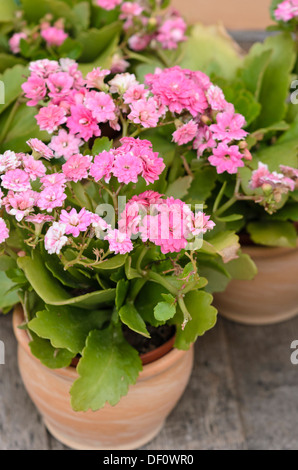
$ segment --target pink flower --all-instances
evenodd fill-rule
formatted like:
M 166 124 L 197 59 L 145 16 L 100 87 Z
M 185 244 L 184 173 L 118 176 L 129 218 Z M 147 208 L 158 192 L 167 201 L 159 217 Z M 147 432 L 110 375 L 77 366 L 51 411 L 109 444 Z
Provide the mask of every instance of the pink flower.
M 41 36 L 46 42 L 49 47 L 54 46 L 58 47 L 61 46 L 68 37 L 68 35 L 63 29 L 55 27 L 56 26 L 49 26 L 47 27 L 42 29 L 40 35 L 41 33 Z
M 204 126 L 199 128 L 196 138 L 193 144 L 193 148 L 198 150 L 197 151 L 197 155 L 199 159 L 203 154 L 206 149 L 211 149 L 215 147 L 216 147 L 216 143 L 214 139 L 213 138 L 213 134 L 208 126 Z
M 137 101 L 131 102 L 130 106 L 131 111 L 127 118 L 136 124 L 140 124 L 146 128 L 156 127 L 158 122 L 161 115 L 156 102 L 152 97 L 147 100 L 145 99 L 141 99 Z
M 53 158 L 54 155 L 52 150 L 46 145 L 43 142 L 36 138 L 28 140 L 27 142 L 28 146 L 40 157 L 42 157 L 48 160 L 52 158 Z
M 113 170 L 113 174 L 117 177 L 118 181 L 127 184 L 131 182 L 137 183 L 138 177 L 142 172 L 143 168 L 141 160 L 136 156 L 130 153 L 124 153 L 122 154 L 117 154 L 114 163 Z
M 67 121 L 64 110 L 56 105 L 51 105 L 41 108 L 38 114 L 35 116 L 38 124 L 41 130 L 45 130 L 51 134 L 58 129 L 59 126 L 63 124 Z
M 7 173 L 1 176 L 2 180 L 2 186 L 7 189 L 18 192 L 21 192 L 26 191 L 31 188 L 29 176 L 25 171 L 18 169 L 14 170 L 10 170 L 6 172 Z
M 186 33 L 187 26 L 185 22 L 181 17 L 177 16 L 166 20 L 158 30 L 156 37 L 157 41 L 161 43 L 163 49 L 176 49 L 179 43 L 186 40 L 185 31 Z
M 288 166 L 282 165 L 280 165 L 280 169 L 283 174 L 287 177 L 294 179 L 295 181 L 298 180 L 298 169 L 293 168 Z
M 119 155 L 131 155 L 137 158 L 140 162 L 142 166 L 141 173 L 147 184 L 152 183 L 157 179 L 164 169 L 165 165 L 162 158 L 158 157 L 158 153 L 153 151 L 151 142 L 147 140 L 135 139 L 131 137 L 125 137 L 120 140 L 122 146 L 118 148 L 115 152 L 116 157 Z M 116 175 L 113 169 L 113 173 L 116 177 Z M 117 171 L 120 171 L 119 167 Z M 139 165 L 136 166 L 139 168 Z M 136 173 L 134 176 L 136 177 Z
M 129 37 L 128 44 L 131 49 L 135 51 L 141 51 L 147 48 L 152 40 L 154 36 L 147 34 L 135 34 Z
M 173 134 L 173 141 L 179 145 L 183 145 L 193 140 L 196 135 L 197 135 L 198 131 L 198 127 L 196 123 L 192 120 L 186 124 L 176 130 Z
M 213 110 L 218 111 L 224 111 L 227 104 L 225 97 L 222 90 L 218 86 L 212 85 L 208 88 L 208 89 L 206 93 L 207 100 L 212 109 Z
M 58 158 L 63 157 L 66 161 L 73 155 L 79 153 L 79 147 L 83 145 L 83 141 L 77 137 L 63 129 L 61 129 L 58 134 L 58 135 L 53 137 L 49 145 L 49 146 L 55 153 L 55 157 Z
M 125 72 L 130 65 L 130 63 L 123 58 L 123 56 L 118 53 L 115 53 L 112 57 L 112 62 L 110 67 L 112 75 L 113 74 L 115 74 Z
M 145 9 L 136 2 L 124 2 L 121 6 L 121 12 L 120 19 L 127 19 L 130 17 L 139 16 L 143 11 Z
M 40 178 L 45 175 L 46 172 L 46 168 L 42 162 L 38 160 L 35 160 L 33 156 L 27 156 L 23 157 L 23 164 L 25 172 L 29 174 L 30 180 L 34 181 L 38 178 Z
M 47 175 L 46 175 L 41 178 L 42 188 L 43 189 L 52 186 L 57 185 L 61 187 L 65 186 L 66 180 L 65 175 L 62 173 L 55 173 Z
M 48 230 L 45 236 L 45 240 L 44 241 L 45 245 L 45 249 L 47 250 L 49 254 L 59 254 L 61 250 L 66 244 L 68 240 L 68 239 L 65 235 L 65 225 L 62 224 L 57 222 L 54 222 L 53 224 Z
M 124 73 L 123 74 L 119 74 L 115 76 L 112 80 L 109 81 L 110 89 L 110 93 L 114 93 L 123 94 L 131 87 L 139 84 L 136 79 L 135 74 Z
M 110 120 L 113 121 L 116 117 L 115 113 L 116 107 L 114 102 L 110 95 L 106 94 L 107 93 L 101 92 L 92 91 L 85 97 L 85 106 L 91 111 L 93 116 L 97 121 L 97 122 L 104 123 Z
M 102 68 L 98 67 L 89 72 L 86 77 L 87 84 L 87 88 L 96 88 L 100 90 L 104 90 L 108 87 L 107 86 L 104 82 L 105 77 L 109 75 L 111 73 L 110 70 L 100 69 Z
M 202 113 L 208 106 L 208 104 L 204 93 L 200 86 L 192 78 L 193 73 L 190 71 L 181 69 L 178 65 L 171 68 L 165 69 L 154 74 L 150 74 L 146 76 L 146 82 L 149 86 L 154 96 L 160 100 L 162 104 L 168 107 L 171 112 L 181 114 L 183 110 L 189 111 L 193 117 L 196 117 L 198 113 Z
M 64 204 L 63 203 L 67 196 L 64 193 L 64 186 L 53 185 L 55 186 L 50 186 L 43 189 L 39 195 L 37 202 L 37 206 L 42 210 L 47 210 L 47 212 L 52 212 L 53 208 L 60 207 Z
M 20 51 L 20 45 L 21 39 L 22 39 L 26 40 L 28 36 L 27 35 L 26 33 L 22 32 L 18 33 L 16 33 L 10 38 L 9 43 L 10 48 L 13 53 L 14 54 L 18 54 Z
M 36 106 L 40 100 L 41 101 L 45 97 L 47 92 L 45 80 L 39 76 L 35 75 L 31 75 L 26 82 L 22 84 L 22 88 L 24 92 L 25 96 L 29 101 L 27 103 L 28 106 Z
M 104 231 L 109 227 L 105 220 L 97 214 L 91 213 L 90 212 L 91 220 L 91 224 L 93 228 L 100 231 Z
M 106 183 L 108 183 L 111 177 L 112 170 L 115 157 L 114 158 L 114 153 L 112 151 L 108 152 L 104 151 L 98 155 L 94 157 L 94 162 L 91 166 L 90 171 L 90 175 L 96 180 L 94 181 L 99 181 L 103 178 L 104 178 Z
M 18 222 L 20 221 L 32 211 L 37 199 L 37 193 L 31 190 L 28 190 L 21 193 L 14 193 L 13 191 L 9 191 L 6 197 L 3 202 L 4 202 L 7 214 L 14 215 Z
M 81 138 L 86 141 L 87 141 L 94 136 L 100 136 L 101 132 L 98 126 L 95 118 L 93 117 L 92 112 L 82 105 L 71 106 L 71 116 L 67 120 L 67 126 L 72 134 L 77 134 L 77 137 Z
M 88 170 L 90 169 L 92 156 L 78 154 L 70 157 L 65 164 L 62 165 L 62 170 L 67 180 L 77 182 L 88 177 Z
M 59 222 L 65 225 L 65 234 L 69 235 L 70 234 L 75 237 L 79 237 L 80 232 L 85 232 L 91 223 L 91 213 L 82 208 L 79 213 L 73 208 L 70 212 L 66 212 L 68 211 L 62 209 Z
M 42 59 L 30 63 L 29 68 L 33 75 L 37 76 L 41 78 L 45 79 L 51 74 L 59 70 L 59 63 L 56 61 L 54 61 L 46 59 Z
M 210 216 L 206 216 L 203 212 L 197 212 L 195 216 L 194 223 L 194 228 L 191 230 L 193 235 L 196 236 L 201 235 L 199 234 L 204 234 L 208 231 L 212 230 L 215 226 L 214 222 L 210 220 Z
M 270 172 L 267 165 L 262 163 L 263 162 L 259 162 L 258 165 L 258 169 L 253 171 L 250 183 L 250 188 L 255 189 L 261 187 L 264 181 L 264 178 L 268 178 L 269 175 L 270 177 Z
M 263 188 L 269 185 L 269 187 L 271 186 L 273 190 L 278 190 L 282 193 L 286 193 L 289 191 L 295 191 L 295 183 L 292 179 L 285 176 L 284 174 L 275 172 L 270 172 L 267 165 L 266 165 L 261 162 L 259 162 L 257 170 L 253 171 L 252 176 L 250 183 L 250 186 L 252 189 Z
M 97 5 L 102 8 L 106 10 L 111 10 L 115 8 L 119 5 L 121 4 L 122 0 L 96 0 Z
M 129 104 L 130 104 L 136 101 L 143 99 L 147 97 L 149 93 L 150 92 L 144 88 L 146 87 L 142 84 L 137 84 L 132 86 L 123 94 L 124 103 Z
M 46 81 L 49 91 L 48 95 L 52 100 L 52 104 L 58 104 L 64 99 L 68 96 L 74 84 L 74 78 L 70 76 L 67 72 L 58 72 L 50 75 Z
M 117 229 L 113 229 L 115 230 L 108 230 L 108 233 L 105 238 L 109 243 L 109 249 L 110 251 L 115 253 L 116 254 L 125 254 L 130 252 L 133 250 L 133 246 L 132 242 L 126 233 L 121 232 Z
M 161 248 L 162 253 L 166 254 L 172 252 L 179 252 L 186 248 L 189 238 L 193 238 L 193 234 L 191 233 L 191 229 L 194 215 L 193 214 L 186 204 L 179 200 L 171 197 L 164 200 L 154 208 L 154 212 L 153 215 L 147 215 L 144 217 L 140 226 L 140 230 L 143 241 L 149 240 Z
M 3 173 L 9 170 L 14 170 L 18 168 L 21 164 L 21 160 L 16 153 L 9 150 L 8 150 L 3 153 L 5 154 L 0 154 L 0 173 Z
M 9 231 L 3 218 L 0 218 L 0 243 L 3 243 L 8 237 L 9 239 Z
M 239 148 L 236 144 L 229 147 L 226 143 L 220 143 L 217 148 L 213 149 L 213 153 L 208 159 L 211 165 L 216 167 L 217 173 L 220 174 L 226 171 L 230 174 L 236 174 L 239 167 L 243 167 L 244 163 L 242 159 L 243 155 L 239 152 Z
M 223 112 L 218 114 L 216 118 L 217 124 L 210 125 L 210 129 L 213 133 L 213 138 L 217 140 L 223 141 L 225 143 L 231 142 L 233 140 L 240 140 L 244 138 L 248 133 L 241 128 L 245 125 L 245 118 L 240 114 L 235 114 L 227 112 Z
M 32 214 L 34 215 L 30 215 L 25 218 L 25 221 L 28 222 L 32 223 L 36 225 L 42 226 L 44 223 L 53 221 L 55 219 L 52 216 L 43 214 Z
M 274 12 L 275 16 L 278 21 L 282 21 L 287 22 L 298 16 L 298 5 L 297 0 L 286 0 L 278 4 L 277 8 Z

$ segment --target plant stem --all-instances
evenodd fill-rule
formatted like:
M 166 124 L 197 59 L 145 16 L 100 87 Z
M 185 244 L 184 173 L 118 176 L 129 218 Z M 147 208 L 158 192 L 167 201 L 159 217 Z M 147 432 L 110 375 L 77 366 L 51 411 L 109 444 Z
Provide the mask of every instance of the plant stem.
M 157 273 L 152 271 L 148 271 L 147 276 L 148 274 L 148 278 L 157 283 L 158 283 L 166 288 L 170 293 L 176 297 L 177 297 L 178 293 L 178 290 L 169 283 L 166 278 Z

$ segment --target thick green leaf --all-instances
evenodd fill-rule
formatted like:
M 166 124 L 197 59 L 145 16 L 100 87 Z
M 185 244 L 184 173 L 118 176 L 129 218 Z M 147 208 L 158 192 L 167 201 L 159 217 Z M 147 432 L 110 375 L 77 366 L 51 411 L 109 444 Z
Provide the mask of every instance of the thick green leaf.
M 74 354 L 81 353 L 85 345 L 86 338 L 91 330 L 97 329 L 101 329 L 105 323 L 111 318 L 111 311 L 106 310 L 96 311 L 88 311 L 71 307 L 59 307 L 47 306 L 47 310 L 37 312 L 36 317 L 30 321 L 28 325 L 31 330 L 40 337 L 49 340 L 54 348 L 61 348 L 69 350 Z
M 7 270 L 16 268 L 17 266 L 15 259 L 14 259 L 7 255 L 1 255 L 0 258 L 0 271 L 7 271 Z
M 127 293 L 129 288 L 129 282 L 124 280 L 125 279 L 120 279 L 122 280 L 118 281 L 116 289 L 116 295 L 115 304 L 118 311 L 120 310 L 126 298 Z
M 240 253 L 237 259 L 231 261 L 225 265 L 226 270 L 228 271 L 232 279 L 245 280 L 252 280 L 256 276 L 257 272 L 257 268 L 255 264 L 248 254 Z
M 5 103 L 0 105 L 0 115 L 7 108 L 9 107 L 11 103 L 15 101 L 17 97 L 21 95 L 22 91 L 21 87 L 22 83 L 26 80 L 26 74 L 28 74 L 28 68 L 21 65 L 16 65 L 11 68 L 6 70 L 0 77 L 1 83 L 2 81 L 4 85 L 5 97 Z
M 290 34 L 285 33 L 268 37 L 264 43 L 255 46 L 255 50 L 260 53 L 267 50 L 272 50 L 272 56 L 264 74 L 260 90 L 259 99 L 262 109 L 254 128 L 263 128 L 275 123 L 284 119 L 286 112 L 286 101 L 288 94 L 292 71 L 295 59 L 294 42 Z
M 121 29 L 121 22 L 116 22 L 99 29 L 92 28 L 85 32 L 80 33 L 77 38 L 82 47 L 82 53 L 80 59 L 80 61 L 87 63 L 95 61 L 97 57 L 105 51 L 105 50 L 119 33 L 120 33 Z
M 103 407 L 107 402 L 114 406 L 118 403 L 122 396 L 127 394 L 129 386 L 136 382 L 138 375 L 142 368 L 141 360 L 136 350 L 126 342 L 120 328 L 116 329 L 111 328 L 101 331 L 94 330 L 90 332 L 80 361 L 77 370 L 80 376 L 74 383 L 71 389 L 72 407 L 77 411 L 86 411 L 89 409 L 95 411 Z
M 160 302 L 164 301 L 163 295 L 168 293 L 166 289 L 162 286 L 158 284 L 151 282 L 147 282 L 140 292 L 135 302 L 135 305 L 137 310 L 144 320 L 146 322 L 155 327 L 157 327 L 164 324 L 164 321 L 159 321 L 155 318 L 154 313 L 154 309 L 156 305 Z
M 176 304 L 174 303 L 164 302 L 160 302 L 155 306 L 154 310 L 154 314 L 155 318 L 159 321 L 166 321 L 174 317 L 174 316 L 176 312 Z
M 16 285 L 13 281 L 9 279 L 3 271 L 0 271 L 0 287 L 1 285 L 0 294 L 0 309 L 8 309 L 6 308 L 11 307 L 14 305 L 19 302 L 19 298 L 16 292 L 14 291 L 9 291 Z
M 175 346 L 179 349 L 187 350 L 196 340 L 198 336 L 202 336 L 206 331 L 214 327 L 216 323 L 217 311 L 211 304 L 213 300 L 213 296 L 203 291 L 192 291 L 187 294 L 184 299 L 186 307 L 192 318 L 192 320 L 188 322 L 183 331 L 180 327 L 177 331 Z
M 230 260 L 235 258 L 240 247 L 239 241 L 239 237 L 232 231 L 221 231 L 213 237 L 209 241 L 216 250 L 216 251 L 223 259 L 225 263 L 230 261 Z
M 32 258 L 28 257 L 18 258 L 18 266 L 23 270 L 28 280 L 33 288 L 46 304 L 59 306 L 66 305 L 73 305 L 84 309 L 97 308 L 103 305 L 110 305 L 114 303 L 115 295 L 115 289 L 110 289 L 93 292 L 75 297 L 68 293 L 46 268 L 39 254 L 32 252 Z
M 284 165 L 293 167 L 297 169 L 298 161 L 298 134 L 296 139 L 290 140 L 279 144 L 275 144 L 267 147 L 261 150 L 254 155 L 254 163 L 257 168 L 257 162 L 258 160 L 268 165 L 269 169 L 272 171 L 280 171 L 280 165 Z
M 273 52 L 271 49 L 265 50 L 259 50 L 260 46 L 257 44 L 251 48 L 248 54 L 245 58 L 243 65 L 240 71 L 240 75 L 248 90 L 254 95 L 256 99 L 259 99 L 260 92 L 263 78 L 265 71 L 268 65 Z
M 222 26 L 205 26 L 198 24 L 192 28 L 189 39 L 182 45 L 183 55 L 183 59 L 179 64 L 181 67 L 190 69 L 195 71 L 199 70 L 208 74 L 213 73 L 224 78 L 233 79 L 236 71 L 241 64 L 242 58 L 237 45 L 228 35 Z
M 96 270 L 113 270 L 118 269 L 123 266 L 126 262 L 127 258 L 127 254 L 124 255 L 118 254 L 109 259 L 105 260 L 100 264 L 96 266 Z
M 295 247 L 297 242 L 297 234 L 294 225 L 289 222 L 281 221 L 273 221 L 253 222 L 248 224 L 247 229 L 250 235 L 253 242 L 257 244 L 268 246 L 291 247 Z
M 194 172 L 194 179 L 192 183 L 188 192 L 188 197 L 196 202 L 203 202 L 207 200 L 210 196 L 215 186 L 215 183 L 217 178 L 217 174 L 215 168 L 210 167 L 206 167 Z
M 36 335 L 31 333 L 33 340 L 29 344 L 32 354 L 36 357 L 47 367 L 51 369 L 57 369 L 67 367 L 69 366 L 75 354 L 66 349 L 60 349 L 54 348 L 48 340 L 41 338 Z
M 17 6 L 14 0 L 2 0 L 0 3 L 0 23 L 3 22 L 8 22 L 13 21 Z
M 186 175 L 188 176 L 181 177 L 169 185 L 165 194 L 167 196 L 171 197 L 171 196 L 178 199 L 181 199 L 188 194 L 188 191 L 193 180 L 192 176 Z
M 16 65 L 20 64 L 21 65 L 25 64 L 25 62 L 22 58 L 16 57 L 12 55 L 4 53 L 0 53 L 0 73 L 3 73 L 6 69 L 11 68 Z M 0 20 L 1 22 L 1 18 Z
M 143 319 L 134 306 L 132 302 L 127 302 L 119 311 L 119 315 L 121 319 L 122 322 L 126 325 L 132 330 L 148 338 L 150 338 L 150 334 L 147 330 L 146 325 Z
M 95 140 L 92 149 L 92 153 L 93 155 L 97 155 L 103 152 L 104 151 L 108 151 L 112 148 L 113 142 L 114 141 L 109 140 L 108 137 L 100 137 Z
M 116 35 L 113 40 L 111 40 L 107 47 L 104 50 L 93 62 L 89 63 L 81 63 L 79 64 L 79 68 L 82 73 L 84 76 L 95 68 L 100 67 L 108 69 L 111 67 L 112 62 L 112 58 L 116 51 L 118 46 L 119 39 L 119 35 Z

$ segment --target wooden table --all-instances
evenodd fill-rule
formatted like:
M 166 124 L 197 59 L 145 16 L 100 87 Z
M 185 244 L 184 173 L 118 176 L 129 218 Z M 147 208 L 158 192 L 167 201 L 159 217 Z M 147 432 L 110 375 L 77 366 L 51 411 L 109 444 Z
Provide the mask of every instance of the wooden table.
M 263 327 L 250 327 L 238 325 L 219 318 L 217 326 L 197 341 L 195 365 L 190 383 L 183 397 L 168 419 L 160 435 L 145 448 L 154 450 L 221 449 L 298 449 L 297 425 L 298 421 L 298 367 L 290 364 L 291 342 L 298 338 L 298 318 L 278 325 Z M 46 430 L 39 415 L 24 389 L 17 367 L 17 349 L 11 326 L 11 316 L 0 317 L 0 338 L 5 342 L 6 356 L 6 365 L 0 365 L 0 450 L 16 449 L 65 450 L 66 448 L 54 439 Z

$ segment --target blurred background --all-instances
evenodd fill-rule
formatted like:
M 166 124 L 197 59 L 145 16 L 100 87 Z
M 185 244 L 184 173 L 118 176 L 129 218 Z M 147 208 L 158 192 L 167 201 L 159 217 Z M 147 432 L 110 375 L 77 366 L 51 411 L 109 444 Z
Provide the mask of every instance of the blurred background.
M 213 24 L 219 21 L 224 23 L 225 27 L 230 30 L 264 30 L 268 25 L 272 23 L 269 12 L 269 7 L 272 0 L 172 0 L 173 6 L 177 8 L 190 23 L 200 21 L 206 24 Z

